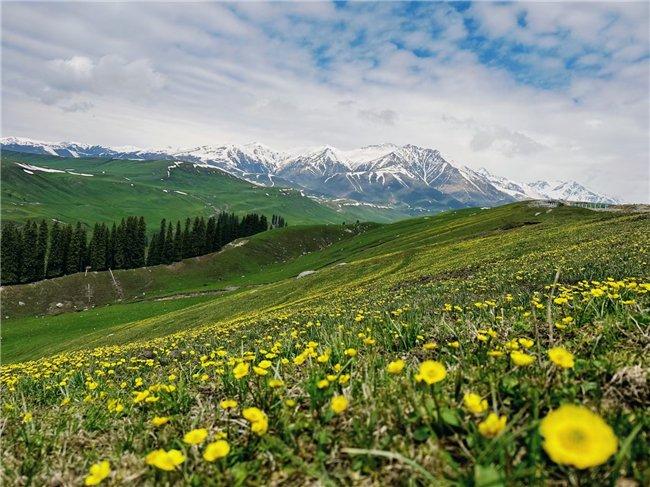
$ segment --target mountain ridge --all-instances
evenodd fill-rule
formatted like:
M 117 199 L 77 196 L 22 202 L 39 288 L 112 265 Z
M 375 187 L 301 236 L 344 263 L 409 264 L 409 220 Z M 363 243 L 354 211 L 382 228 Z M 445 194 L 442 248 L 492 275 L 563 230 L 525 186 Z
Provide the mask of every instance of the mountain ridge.
M 619 203 L 618 199 L 590 190 L 576 181 L 542 180 L 524 183 L 493 174 L 484 168 L 478 170 L 451 162 L 437 150 L 409 144 L 401 146 L 390 143 L 371 145 L 346 151 L 328 145 L 290 151 L 277 151 L 259 142 L 245 144 L 205 145 L 188 148 L 165 148 L 109 147 L 71 142 L 49 143 L 22 137 L 3 137 L 0 141 L 2 148 L 22 152 L 70 157 L 107 157 L 119 159 L 144 160 L 159 159 L 195 163 L 218 168 L 241 179 L 263 186 L 286 186 L 305 190 L 316 196 L 348 199 L 366 203 L 406 206 L 415 213 L 471 206 L 491 206 L 529 199 L 549 199 L 614 204 Z

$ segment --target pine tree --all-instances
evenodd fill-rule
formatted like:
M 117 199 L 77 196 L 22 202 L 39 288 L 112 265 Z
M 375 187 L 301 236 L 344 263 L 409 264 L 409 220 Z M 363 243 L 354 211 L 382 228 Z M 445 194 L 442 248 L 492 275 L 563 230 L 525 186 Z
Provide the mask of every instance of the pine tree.
M 49 278 L 57 277 L 62 275 L 62 261 L 63 257 L 62 252 L 62 230 L 58 221 L 54 221 L 50 233 L 49 248 L 46 266 L 46 277 Z
M 173 227 L 171 221 L 170 221 L 167 228 L 167 231 L 164 237 L 164 243 L 162 253 L 162 262 L 166 264 L 171 264 L 174 260 L 174 244 Z
M 77 222 L 76 226 L 72 235 L 69 254 L 67 264 L 67 274 L 70 274 L 83 271 L 85 269 L 86 257 L 86 232 L 81 223 L 82 222 Z
M 160 260 L 159 241 L 159 234 L 155 232 L 152 236 L 150 240 L 149 247 L 147 252 L 147 256 L 146 265 L 149 266 L 153 266 L 158 265 Z
M 88 263 L 93 270 L 99 271 L 106 270 L 108 241 L 108 228 L 103 224 L 95 224 L 88 251 Z
M 116 230 L 115 243 L 115 268 L 120 269 L 127 268 L 128 260 L 127 252 L 126 231 L 126 224 L 125 219 L 122 219 Z
M 5 285 L 19 283 L 21 279 L 22 259 L 22 236 L 19 228 L 12 222 L 8 222 L 2 226 L 0 246 L 0 284 Z
M 39 226 L 38 235 L 36 245 L 36 257 L 37 269 L 36 280 L 41 280 L 45 278 L 46 261 L 49 237 L 49 229 L 46 221 L 42 220 Z
M 182 260 L 183 256 L 183 233 L 181 227 L 180 221 L 177 221 L 176 228 L 173 245 L 174 253 L 174 261 L 178 261 Z
M 182 258 L 184 259 L 190 257 L 192 253 L 192 249 L 191 230 L 190 231 L 191 223 L 191 219 L 187 218 L 185 222 L 185 226 L 183 231 L 182 240 Z
M 68 264 L 70 257 L 70 250 L 72 241 L 73 229 L 71 225 L 64 225 L 62 229 L 61 236 L 61 242 L 62 248 L 61 253 L 62 257 L 61 266 L 61 275 L 67 274 Z
M 38 236 L 38 231 L 36 223 L 31 221 L 27 221 L 23 229 L 22 236 L 23 268 L 21 278 L 22 282 L 32 282 L 38 280 L 39 272 L 39 264 L 37 244 Z
M 113 222 L 108 238 L 107 247 L 107 258 L 106 265 L 109 270 L 115 268 L 116 250 L 117 225 Z
M 143 216 L 141 216 L 138 221 L 137 228 L 137 232 L 135 245 L 136 253 L 134 265 L 137 267 L 141 267 L 145 265 L 145 256 L 147 240 L 146 235 L 146 223 Z
M 215 238 L 216 224 L 216 220 L 214 216 L 213 216 L 208 219 L 207 223 L 206 228 L 205 240 L 202 253 L 205 254 L 215 251 Z

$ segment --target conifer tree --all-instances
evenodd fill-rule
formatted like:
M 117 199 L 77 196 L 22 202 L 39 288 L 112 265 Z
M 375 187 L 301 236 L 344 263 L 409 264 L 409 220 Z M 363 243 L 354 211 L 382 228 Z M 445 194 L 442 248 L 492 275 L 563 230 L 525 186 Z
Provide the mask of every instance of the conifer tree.
M 106 264 L 107 268 L 111 269 L 115 268 L 116 247 L 117 227 L 114 221 L 113 223 L 108 237 L 107 248 L 107 259 Z
M 173 244 L 174 254 L 174 261 L 178 261 L 182 260 L 183 256 L 183 233 L 181 227 L 180 221 L 177 221 L 176 227 Z
M 147 240 L 146 233 L 146 223 L 143 216 L 141 216 L 138 221 L 137 228 L 137 233 L 135 245 L 136 252 L 135 261 L 134 263 L 135 267 L 140 267 L 145 265 L 145 257 Z
M 8 222 L 2 226 L 0 249 L 0 284 L 5 285 L 19 283 L 21 279 L 22 261 L 22 236 L 20 230 L 14 222 Z
M 162 262 L 166 264 L 171 264 L 174 260 L 174 244 L 173 227 L 171 221 L 168 224 L 166 233 L 164 236 L 164 243 L 162 253 Z
M 216 243 L 215 242 L 216 220 L 214 216 L 213 216 L 208 219 L 207 223 L 206 228 L 205 240 L 202 253 L 206 254 L 214 251 Z
M 42 220 L 39 226 L 36 247 L 36 254 L 37 272 L 34 280 L 41 280 L 45 278 L 46 261 L 49 237 L 49 229 L 46 221 Z
M 37 224 L 29 219 L 24 226 L 22 234 L 23 269 L 21 275 L 21 282 L 32 282 L 38 279 L 39 273 L 39 262 L 37 245 L 38 233 Z
M 61 266 L 61 275 L 67 274 L 68 264 L 69 259 L 70 255 L 70 250 L 72 239 L 73 229 L 71 225 L 63 225 L 61 233 L 61 242 L 62 248 L 61 253 L 62 257 Z
M 191 219 L 187 218 L 185 222 L 185 226 L 183 231 L 182 242 L 182 258 L 184 259 L 190 257 L 192 253 L 192 249 L 191 230 L 190 231 L 191 223 Z
M 128 262 L 128 258 L 126 254 L 126 224 L 125 219 L 122 219 L 116 230 L 115 245 L 115 268 L 118 269 L 126 268 Z
M 85 269 L 86 259 L 86 231 L 81 222 L 77 222 L 76 226 L 72 234 L 67 264 L 67 274 L 70 274 L 83 271 Z
M 62 243 L 62 230 L 59 222 L 55 220 L 50 231 L 50 241 L 45 274 L 48 279 L 62 275 L 62 262 L 63 258 L 62 251 L 63 250 Z

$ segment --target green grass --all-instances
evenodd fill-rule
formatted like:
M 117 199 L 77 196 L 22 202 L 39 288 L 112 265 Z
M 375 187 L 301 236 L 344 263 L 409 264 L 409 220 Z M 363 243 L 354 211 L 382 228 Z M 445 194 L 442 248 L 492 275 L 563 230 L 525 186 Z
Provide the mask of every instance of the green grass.
M 69 348 L 92 347 L 94 337 L 106 337 L 111 333 L 112 329 L 154 317 L 159 317 L 209 300 L 211 296 L 198 296 L 165 301 L 147 301 L 139 303 L 135 306 L 126 304 L 118 304 L 63 314 L 54 317 L 34 316 L 11 322 L 5 321 L 2 331 L 2 363 L 27 360 L 47 355 L 51 355 Z
M 371 207 L 348 207 L 333 203 L 329 206 L 302 195 L 298 190 L 260 187 L 246 182 L 218 170 L 184 164 L 174 168 L 170 161 L 138 161 L 86 158 L 64 158 L 2 151 L 2 221 L 20 221 L 32 218 L 56 219 L 69 223 L 81 221 L 89 225 L 99 222 L 111 223 L 129 215 L 144 216 L 150 229 L 156 228 L 162 218 L 177 220 L 200 215 L 209 216 L 221 211 L 238 213 L 257 212 L 270 216 L 275 213 L 284 216 L 289 225 L 353 222 L 357 220 L 385 222 L 405 217 L 403 213 Z M 50 173 L 35 171 L 29 175 L 17 163 L 27 164 L 52 169 L 93 175 L 88 177 L 65 173 Z
M 92 310 L 94 333 L 50 336 L 64 353 L 29 362 L 4 365 L 0 370 L 3 393 L 3 480 L 44 485 L 54 478 L 64 484 L 81 484 L 91 465 L 103 459 L 112 464 L 107 486 L 135 482 L 144 485 L 253 485 L 270 483 L 340 485 L 615 485 L 620 481 L 647 485 L 649 467 L 647 394 L 644 388 L 647 366 L 644 331 L 650 324 L 648 245 L 650 222 L 647 214 L 603 213 L 564 207 L 548 210 L 525 203 L 485 210 L 470 209 L 378 226 L 305 254 L 295 252 L 279 263 L 272 242 L 284 235 L 268 233 L 267 262 L 241 279 L 239 290 L 202 298 L 150 316 L 151 302 L 133 302 Z M 595 462 L 591 468 L 579 469 L 552 460 L 538 426 L 551 412 L 567 402 L 594 411 L 597 419 L 567 421 L 579 444 L 571 448 L 576 458 Z M 226 434 L 231 453 L 213 463 L 202 458 L 206 443 L 193 447 L 183 442 L 185 432 L 205 427 L 210 442 Z M 145 456 L 158 449 L 181 451 L 186 460 L 170 473 L 147 464 Z M 605 443 L 594 424 L 603 420 L 619 440 L 615 453 L 601 458 L 588 454 L 592 445 Z M 417 380 L 421 365 L 430 359 L 441 363 L 447 376 L 431 386 Z M 242 410 L 256 406 L 267 415 L 268 431 L 256 435 Z M 507 418 L 506 426 L 492 438 L 479 430 L 490 411 Z M 575 364 L 563 370 L 549 359 L 548 351 L 557 345 L 573 353 Z M 471 391 L 485 400 L 486 410 L 474 414 L 465 406 L 463 396 Z M 534 360 L 527 367 L 516 366 L 509 355 L 514 344 Z M 40 334 L 45 318 L 20 318 L 25 333 Z M 85 312 L 56 316 L 71 329 L 83 325 Z M 334 396 L 347 397 L 348 408 L 337 415 L 330 407 Z M 387 364 L 401 358 L 406 366 L 398 376 L 387 373 Z M 237 363 L 251 364 L 248 374 L 238 379 L 233 372 Z M 224 411 L 218 403 L 227 397 L 239 403 L 233 411 Z M 170 417 L 169 424 L 155 428 L 149 421 L 156 416 Z M 300 270 L 317 270 L 311 275 L 295 280 Z M 271 387 L 270 377 L 283 381 L 278 388 Z M 16 340 L 17 352 L 29 348 Z M 110 321 L 111 311 L 124 317 Z M 201 282 L 187 279 L 191 289 Z

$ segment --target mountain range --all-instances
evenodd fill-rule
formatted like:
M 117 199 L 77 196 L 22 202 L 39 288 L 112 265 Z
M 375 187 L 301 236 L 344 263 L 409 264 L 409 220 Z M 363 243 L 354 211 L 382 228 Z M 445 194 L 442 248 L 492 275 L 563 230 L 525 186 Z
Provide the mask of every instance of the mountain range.
M 527 199 L 551 199 L 611 204 L 620 203 L 617 199 L 591 191 L 576 181 L 540 181 L 522 183 L 492 174 L 484 168 L 476 170 L 449 162 L 438 150 L 408 144 L 401 146 L 390 144 L 373 145 L 347 151 L 328 146 L 282 152 L 274 150 L 260 143 L 252 143 L 243 145 L 201 146 L 187 149 L 173 148 L 140 149 L 133 147 L 108 147 L 69 142 L 51 143 L 16 137 L 3 137 L 0 142 L 3 149 L 29 153 L 54 155 L 64 157 L 95 157 L 140 160 L 159 159 L 193 163 L 213 167 L 255 184 L 298 188 L 315 197 L 350 200 L 405 209 L 412 213 L 420 213 L 471 206 L 491 206 Z

